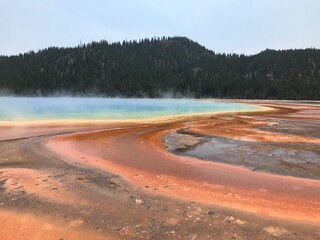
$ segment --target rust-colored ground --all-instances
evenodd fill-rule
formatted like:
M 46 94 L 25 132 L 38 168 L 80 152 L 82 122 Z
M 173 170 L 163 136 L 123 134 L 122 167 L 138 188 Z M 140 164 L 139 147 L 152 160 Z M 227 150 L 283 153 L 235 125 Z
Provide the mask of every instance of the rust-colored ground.
M 0 220 L 5 228 L 0 231 L 0 239 L 18 239 L 15 229 L 21 229 L 20 239 L 201 239 L 320 239 L 320 180 L 251 171 L 244 167 L 235 166 L 214 162 L 203 161 L 167 152 L 162 144 L 164 134 L 182 129 L 192 134 L 210 135 L 255 142 L 273 142 L 320 145 L 320 138 L 315 134 L 309 134 L 294 130 L 295 123 L 301 121 L 313 123 L 314 131 L 320 131 L 320 107 L 274 102 L 259 102 L 255 104 L 277 108 L 277 111 L 254 114 L 253 113 L 225 114 L 209 117 L 185 118 L 175 122 L 95 125 L 25 127 L 21 133 L 16 128 L 2 127 L 0 149 L 3 150 L 0 156 Z M 272 129 L 280 120 L 290 123 L 293 128 L 288 132 L 270 131 L 262 128 Z M 51 227 L 35 228 L 41 221 Z

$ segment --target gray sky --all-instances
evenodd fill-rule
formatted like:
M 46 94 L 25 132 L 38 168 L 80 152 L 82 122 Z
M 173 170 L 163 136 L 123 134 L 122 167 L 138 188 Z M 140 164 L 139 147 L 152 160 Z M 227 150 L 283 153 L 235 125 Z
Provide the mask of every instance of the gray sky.
M 157 36 L 185 36 L 199 43 L 216 52 L 255 54 L 267 48 L 276 49 L 301 48 L 313 47 L 320 48 L 320 0 L 314 0 L 162 0 L 10 0 L 0 0 L 0 55 L 10 55 L 44 48 L 50 46 L 75 46 L 79 44 L 80 40 L 84 43 L 104 39 L 114 41 L 118 41 Z

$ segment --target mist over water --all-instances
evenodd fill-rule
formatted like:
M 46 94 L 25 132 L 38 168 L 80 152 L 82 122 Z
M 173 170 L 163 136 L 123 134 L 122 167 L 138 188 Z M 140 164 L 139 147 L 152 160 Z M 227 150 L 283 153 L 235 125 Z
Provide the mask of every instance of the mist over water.
M 51 97 L 47 98 L 39 97 L 0 97 L 0 121 L 21 121 L 44 120 L 119 120 L 146 119 L 156 117 L 162 117 L 186 114 L 205 113 L 226 111 L 255 110 L 260 109 L 254 106 L 241 104 L 224 103 L 211 101 L 201 101 L 186 99 L 135 99 L 113 98 L 86 98 L 64 97 Z

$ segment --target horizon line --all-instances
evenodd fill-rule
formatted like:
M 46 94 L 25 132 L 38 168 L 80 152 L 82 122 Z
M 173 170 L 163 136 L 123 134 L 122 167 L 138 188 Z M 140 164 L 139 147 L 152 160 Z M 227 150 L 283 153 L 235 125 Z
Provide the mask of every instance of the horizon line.
M 234 52 L 233 51 L 229 52 L 218 52 L 212 49 L 210 49 L 204 45 L 201 44 L 197 41 L 185 36 L 181 36 L 177 35 L 178 36 L 158 36 L 148 37 L 136 39 L 127 39 L 114 41 L 105 39 L 105 38 L 98 40 L 100 41 L 93 40 L 86 43 L 83 43 L 81 39 L 80 38 L 79 43 L 78 45 L 70 46 L 55 46 L 53 45 L 41 48 L 37 47 L 36 51 L 31 49 L 27 51 L 14 54 L 4 55 L 6 54 L 0 54 L 0 57 L 14 57 L 27 54 L 34 53 L 36 54 L 42 51 L 49 50 L 47 49 L 53 48 L 64 49 L 73 48 L 77 48 L 89 45 L 95 43 L 101 43 L 105 42 L 111 45 L 116 44 L 124 45 L 123 44 L 124 42 L 127 43 L 137 42 L 138 44 L 145 40 L 150 40 L 154 39 L 157 41 L 163 41 L 162 39 L 164 38 L 169 39 L 180 38 L 184 38 L 189 40 L 203 47 L 207 50 L 212 52 L 218 55 L 239 55 L 239 56 L 243 55 L 248 57 L 251 56 L 257 55 L 261 53 L 269 50 L 272 51 L 278 51 L 311 50 L 320 50 L 320 48 L 309 46 L 311 47 L 299 48 L 286 48 L 280 49 L 268 48 L 268 47 L 259 51 L 255 53 L 250 54 Z

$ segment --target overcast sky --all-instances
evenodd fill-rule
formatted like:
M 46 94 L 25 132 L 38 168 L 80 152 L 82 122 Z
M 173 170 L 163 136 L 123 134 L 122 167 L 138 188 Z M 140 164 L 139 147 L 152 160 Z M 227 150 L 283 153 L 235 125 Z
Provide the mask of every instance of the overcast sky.
M 84 43 L 104 39 L 112 41 L 118 41 L 157 36 L 185 36 L 216 52 L 255 54 L 267 48 L 278 49 L 320 47 L 320 0 L 166 0 L 14 0 L 0 0 L 0 55 L 10 55 L 44 48 L 50 46 L 75 46 L 79 44 L 80 40 Z

